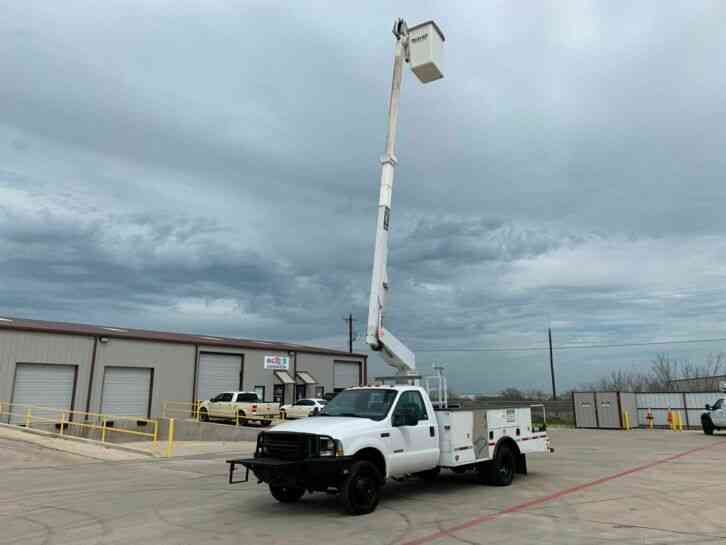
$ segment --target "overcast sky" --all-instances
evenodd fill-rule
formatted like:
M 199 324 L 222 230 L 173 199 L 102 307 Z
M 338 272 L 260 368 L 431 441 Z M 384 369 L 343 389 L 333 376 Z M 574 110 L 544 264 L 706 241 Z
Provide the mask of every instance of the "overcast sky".
M 366 316 L 379 181 L 394 42 L 389 29 L 398 15 L 410 23 L 435 18 L 446 35 L 444 79 L 423 87 L 409 71 L 404 76 L 392 217 L 388 328 L 418 352 L 421 368 L 439 360 L 449 366 L 449 380 L 458 391 L 495 391 L 505 386 L 548 387 L 546 351 L 462 353 L 422 351 L 447 348 L 546 347 L 546 327 L 552 326 L 556 345 L 644 342 L 726 336 L 726 70 L 726 5 L 722 2 L 421 2 L 258 2 L 133 0 L 72 2 L 0 0 L 0 311 L 3 315 L 346 346 L 343 316 L 352 311 L 362 334 Z M 700 361 L 707 352 L 726 349 L 726 343 L 557 352 L 560 385 L 568 388 L 620 367 L 643 367 L 659 350 Z

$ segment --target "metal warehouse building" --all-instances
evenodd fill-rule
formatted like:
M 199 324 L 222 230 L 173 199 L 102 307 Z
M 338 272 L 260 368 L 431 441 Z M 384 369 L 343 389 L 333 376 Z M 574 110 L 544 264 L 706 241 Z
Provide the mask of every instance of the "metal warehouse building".
M 263 399 L 287 403 L 299 398 L 316 396 L 365 383 L 367 378 L 366 355 L 286 343 L 227 338 L 10 318 L 0 318 L 0 401 L 109 414 L 159 417 L 164 401 L 190 401 L 203 400 L 224 391 L 237 390 L 257 391 Z

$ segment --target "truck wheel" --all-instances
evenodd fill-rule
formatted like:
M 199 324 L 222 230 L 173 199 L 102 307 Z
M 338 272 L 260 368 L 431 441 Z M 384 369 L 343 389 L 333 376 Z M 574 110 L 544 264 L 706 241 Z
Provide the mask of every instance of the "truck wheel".
M 514 453 L 508 445 L 502 445 L 498 450 L 496 457 L 489 463 L 485 469 L 486 473 L 486 479 L 489 484 L 495 486 L 506 486 L 510 485 L 514 477 L 516 465 L 516 458 Z
M 432 481 L 436 480 L 439 476 L 441 471 L 439 467 L 437 467 L 430 470 L 425 471 L 416 473 L 414 475 L 419 478 L 425 481 Z
M 376 508 L 380 499 L 380 490 L 383 479 L 378 469 L 371 462 L 364 460 L 353 463 L 348 476 L 345 480 L 341 489 L 340 496 L 344 506 L 347 512 L 352 515 L 363 515 L 373 512 Z
M 239 425 L 244 426 L 248 425 L 248 421 L 245 417 L 245 413 L 243 411 L 239 411 L 238 415 L 238 419 Z
M 271 495 L 277 500 L 282 503 L 293 503 L 301 499 L 305 492 L 305 488 L 294 487 L 278 486 L 270 485 L 269 487 Z
M 201 408 L 199 412 L 199 417 L 200 421 L 204 422 L 208 422 L 209 421 L 209 417 L 208 412 L 206 408 Z
M 706 435 L 713 435 L 714 433 L 715 427 L 712 422 L 710 416 L 704 415 L 702 418 L 702 426 L 703 430 Z

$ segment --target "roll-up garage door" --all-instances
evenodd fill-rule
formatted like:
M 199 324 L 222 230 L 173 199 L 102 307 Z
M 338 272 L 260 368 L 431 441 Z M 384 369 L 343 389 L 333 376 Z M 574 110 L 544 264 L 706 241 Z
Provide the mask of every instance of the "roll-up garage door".
M 198 393 L 198 400 L 207 400 L 221 393 L 228 391 L 235 391 L 240 389 L 242 368 L 242 356 L 238 355 L 207 353 L 201 352 L 199 362 Z
M 76 366 L 70 365 L 38 364 L 28 363 L 17 363 L 16 368 L 14 389 L 12 397 L 13 409 L 12 424 L 23 420 L 22 414 L 26 408 L 21 405 L 37 405 L 51 408 L 72 409 L 73 393 L 76 374 Z
M 336 361 L 334 364 L 334 384 L 336 389 L 346 388 L 359 385 L 360 375 L 360 364 L 355 362 L 340 362 Z
M 124 367 L 114 367 L 105 367 L 102 397 L 102 413 L 111 415 L 148 417 L 152 382 L 152 369 L 148 368 Z

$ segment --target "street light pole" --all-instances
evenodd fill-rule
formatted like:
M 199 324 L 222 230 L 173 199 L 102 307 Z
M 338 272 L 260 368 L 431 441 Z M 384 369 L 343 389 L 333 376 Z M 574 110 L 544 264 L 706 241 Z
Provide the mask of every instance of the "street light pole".
M 552 335 L 551 328 L 548 328 L 549 351 L 550 363 L 551 376 L 552 388 L 552 399 L 556 400 L 557 396 L 556 395 L 556 386 L 554 366 L 553 355 L 552 339 Z

